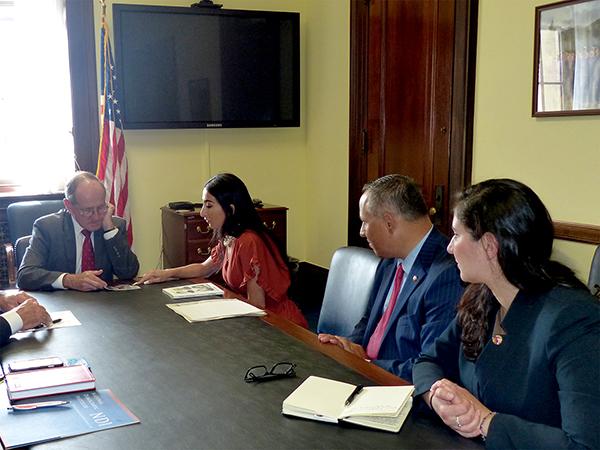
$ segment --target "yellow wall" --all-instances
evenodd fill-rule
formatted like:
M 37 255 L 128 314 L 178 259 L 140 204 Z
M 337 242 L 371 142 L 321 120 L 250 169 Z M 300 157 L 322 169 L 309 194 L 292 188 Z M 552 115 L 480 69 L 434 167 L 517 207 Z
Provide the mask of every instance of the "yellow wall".
M 349 2 L 344 0 L 220 0 L 228 9 L 257 9 L 301 12 L 301 86 L 302 108 L 301 127 L 274 129 L 144 130 L 126 130 L 125 138 L 129 169 L 131 209 L 134 223 L 134 250 L 139 255 L 142 272 L 160 265 L 161 233 L 159 208 L 169 202 L 179 200 L 200 201 L 203 183 L 211 176 L 224 171 L 235 173 L 246 183 L 252 196 L 267 202 L 288 207 L 288 251 L 290 255 L 323 266 L 328 266 L 333 252 L 347 243 L 349 47 Z M 189 6 L 190 1 L 165 0 L 158 2 L 144 0 L 127 2 L 174 6 Z M 107 21 L 112 24 L 112 2 L 107 1 Z M 100 17 L 100 7 L 96 6 L 96 16 Z
M 535 0 L 480 0 L 476 82 L 473 182 L 495 177 L 510 177 L 526 183 L 535 190 L 547 207 L 555 220 L 600 225 L 600 116 L 559 118 L 531 118 L 533 63 L 533 46 L 535 7 L 550 2 Z M 575 269 L 579 276 L 587 280 L 594 246 L 556 240 L 555 256 Z
M 333 251 L 347 243 L 349 79 L 349 0 L 222 0 L 226 8 L 297 11 L 301 13 L 302 123 L 301 128 L 277 129 L 204 130 L 127 130 L 125 136 L 130 168 L 130 186 L 136 249 L 143 271 L 157 266 L 160 258 L 160 206 L 175 200 L 199 201 L 203 184 L 208 177 L 223 171 L 232 171 L 248 184 L 251 195 L 264 201 L 289 207 L 288 248 L 290 255 L 328 268 Z M 541 197 L 555 219 L 600 225 L 600 120 L 597 116 L 554 119 L 533 119 L 530 112 L 532 79 L 534 8 L 541 2 L 532 0 L 480 0 L 475 117 L 473 182 L 492 177 L 512 177 L 529 184 Z M 558 241 L 556 255 L 576 269 L 581 277 L 587 278 L 592 250 L 591 246 Z M 132 3 L 189 6 L 189 1 L 163 0 L 159 2 L 128 0 Z M 109 25 L 112 2 L 106 1 Z

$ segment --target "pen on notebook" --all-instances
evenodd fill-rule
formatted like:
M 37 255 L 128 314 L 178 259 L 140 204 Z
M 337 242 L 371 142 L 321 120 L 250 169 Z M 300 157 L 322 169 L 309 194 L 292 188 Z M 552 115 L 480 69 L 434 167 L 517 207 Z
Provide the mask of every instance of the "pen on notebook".
M 363 386 L 362 385 L 358 385 L 353 391 L 350 395 L 346 400 L 345 402 L 345 406 L 349 406 L 355 398 L 359 395 L 363 388 Z
M 51 401 L 47 402 L 34 403 L 28 404 L 14 405 L 7 407 L 7 409 L 18 410 L 33 410 L 43 408 L 47 408 L 65 405 L 71 402 L 68 401 Z

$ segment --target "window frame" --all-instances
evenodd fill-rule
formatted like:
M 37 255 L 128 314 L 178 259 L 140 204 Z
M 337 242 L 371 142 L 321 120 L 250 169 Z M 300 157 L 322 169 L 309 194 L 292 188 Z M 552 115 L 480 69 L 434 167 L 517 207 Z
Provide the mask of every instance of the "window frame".
M 74 147 L 77 169 L 96 173 L 100 139 L 97 75 L 96 58 L 96 37 L 93 0 L 65 0 L 66 5 L 67 25 L 72 96 L 73 126 Z

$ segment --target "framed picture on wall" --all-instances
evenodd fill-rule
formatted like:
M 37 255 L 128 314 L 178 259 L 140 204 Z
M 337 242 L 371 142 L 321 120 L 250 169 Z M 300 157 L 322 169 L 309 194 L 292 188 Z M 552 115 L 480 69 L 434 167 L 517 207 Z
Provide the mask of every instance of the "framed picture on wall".
M 534 66 L 532 116 L 539 117 L 586 115 L 600 115 L 600 0 L 568 0 L 536 7 L 535 16 Z

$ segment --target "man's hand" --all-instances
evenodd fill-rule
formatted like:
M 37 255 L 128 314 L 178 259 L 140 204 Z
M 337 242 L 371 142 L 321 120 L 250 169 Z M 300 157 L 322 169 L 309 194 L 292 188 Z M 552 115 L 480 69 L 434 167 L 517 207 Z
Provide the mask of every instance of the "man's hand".
M 108 208 L 103 219 L 102 225 L 104 232 L 110 231 L 111 230 L 115 228 L 115 226 L 112 220 L 112 216 L 113 216 L 115 210 L 115 206 L 109 203 L 107 203 Z
M 20 291 L 17 293 L 10 293 L 0 294 L 0 311 L 6 312 L 18 306 L 23 303 L 28 299 L 34 298 L 27 293 Z
M 318 338 L 321 343 L 326 343 L 336 345 L 341 348 L 351 353 L 364 359 L 367 359 L 367 355 L 363 347 L 360 345 L 352 342 L 346 338 L 338 336 L 327 334 L 319 334 Z
M 102 274 L 103 270 L 95 270 L 93 271 L 88 271 L 78 274 L 66 274 L 62 280 L 64 288 L 82 291 L 94 291 L 104 289 L 108 284 L 99 277 Z
M 16 311 L 21 318 L 23 323 L 22 329 L 30 329 L 42 324 L 48 326 L 52 326 L 52 320 L 46 309 L 42 306 L 33 298 L 29 298 L 14 310 Z

